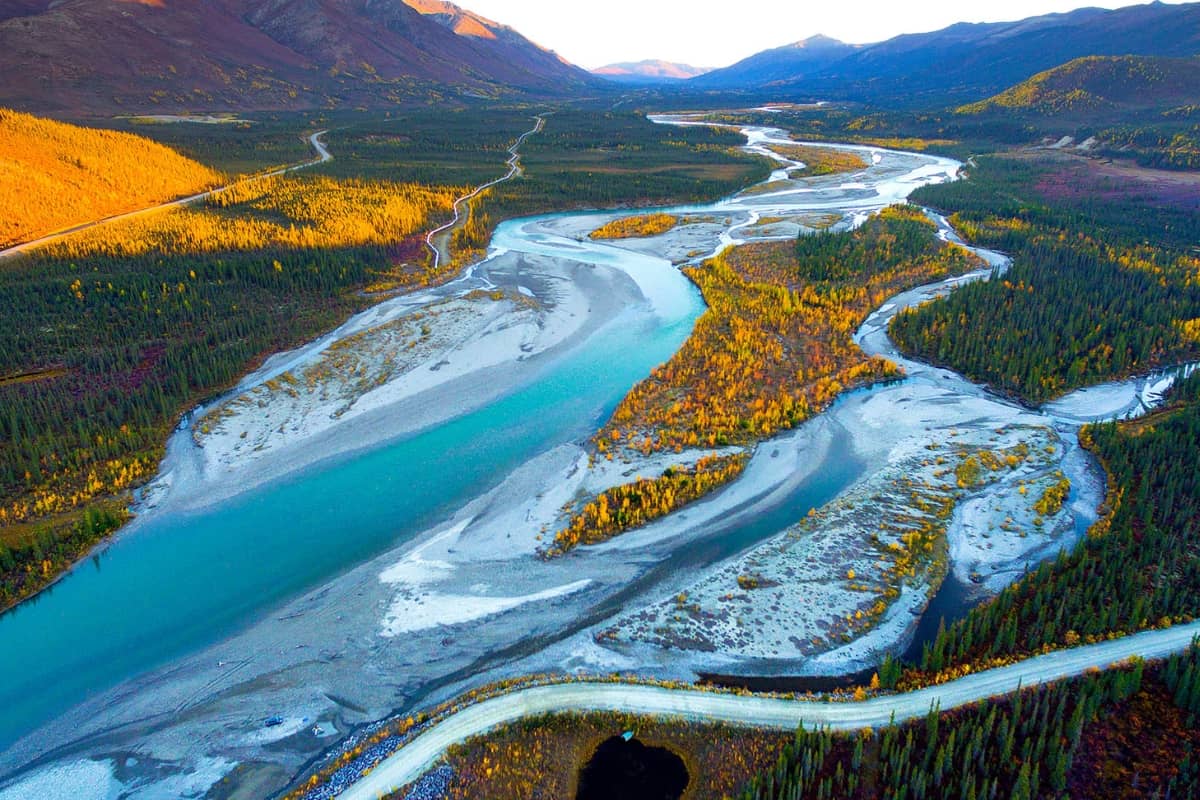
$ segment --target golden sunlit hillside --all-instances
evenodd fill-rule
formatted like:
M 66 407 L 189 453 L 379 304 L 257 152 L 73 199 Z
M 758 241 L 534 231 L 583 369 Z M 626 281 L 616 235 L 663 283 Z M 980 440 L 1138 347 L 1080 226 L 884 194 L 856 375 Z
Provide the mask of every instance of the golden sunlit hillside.
M 0 220 L 0 246 L 24 242 L 61 229 L 179 197 L 216 185 L 222 176 L 164 146 L 132 134 L 90 129 L 43 119 L 0 108 L 0 202 L 7 211 Z
M 306 178 L 273 176 L 246 180 L 210 195 L 204 203 L 171 209 L 169 213 L 141 216 L 86 231 L 46 247 L 47 254 L 68 259 L 97 257 L 126 258 L 156 252 L 177 254 L 260 250 L 266 248 L 348 247 L 396 243 L 432 224 L 429 219 L 450 214 L 455 197 L 463 193 L 461 188 L 381 181 L 339 180 L 323 176 Z

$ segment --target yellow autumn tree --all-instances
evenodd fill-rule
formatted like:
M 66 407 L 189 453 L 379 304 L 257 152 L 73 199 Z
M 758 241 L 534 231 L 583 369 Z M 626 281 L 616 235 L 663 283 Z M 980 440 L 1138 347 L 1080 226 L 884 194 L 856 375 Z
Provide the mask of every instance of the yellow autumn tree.
M 5 212 L 0 218 L 0 247 L 23 242 L 55 231 L 187 195 L 218 185 L 222 177 L 216 172 L 156 142 L 133 134 L 86 128 L 48 120 L 0 108 L 0 200 Z

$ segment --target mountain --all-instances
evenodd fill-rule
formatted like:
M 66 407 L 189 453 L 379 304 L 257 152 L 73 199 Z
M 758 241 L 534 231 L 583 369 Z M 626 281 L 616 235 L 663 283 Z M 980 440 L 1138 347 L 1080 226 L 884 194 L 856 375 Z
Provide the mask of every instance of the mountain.
M 957 113 L 975 115 L 993 113 L 1023 112 L 1043 116 L 1074 115 L 1099 116 L 1133 110 L 1166 110 L 1200 103 L 1200 58 L 1177 59 L 1137 56 L 1092 56 L 1078 59 L 1039 74 L 989 99 L 959 108 Z
M 566 79 L 570 85 L 578 86 L 590 82 L 588 74 L 556 54 L 535 44 L 511 27 L 498 23 L 444 0 L 403 0 L 411 7 L 428 18 L 436 21 L 459 36 L 480 42 L 482 54 L 498 62 L 489 66 L 493 68 L 509 65 L 534 76 Z M 520 74 L 515 74 L 508 82 L 518 86 L 524 85 Z
M 798 42 L 758 53 L 727 67 L 711 71 L 691 81 L 691 87 L 706 89 L 732 89 L 767 85 L 780 81 L 790 80 L 816 73 L 849 56 L 860 48 L 822 35 L 817 35 Z
M 881 43 L 864 46 L 823 66 L 800 66 L 792 76 L 780 79 L 778 73 L 743 71 L 740 88 L 758 90 L 769 88 L 782 97 L 876 101 L 931 106 L 959 105 L 987 98 L 1044 71 L 1079 57 L 1097 55 L 1129 55 L 1184 57 L 1200 54 L 1200 3 L 1169 5 L 1153 3 L 1110 10 L 1090 8 L 1010 22 L 970 24 L 960 23 L 938 31 L 899 36 Z M 720 70 L 687 83 L 696 89 L 719 88 L 706 83 L 720 77 Z M 751 57 L 748 63 L 760 58 L 769 63 L 776 49 Z
M 659 60 L 645 60 L 636 62 L 623 62 L 611 64 L 592 70 L 592 74 L 601 76 L 617 82 L 639 84 L 685 80 L 707 73 L 709 69 Z
M 0 105 L 55 113 L 110 113 L 117 111 L 308 108 L 404 101 L 439 94 L 559 94 L 598 85 L 600 81 L 509 29 L 447 3 L 414 0 L 413 6 L 398 0 L 6 0 L 0 22 Z

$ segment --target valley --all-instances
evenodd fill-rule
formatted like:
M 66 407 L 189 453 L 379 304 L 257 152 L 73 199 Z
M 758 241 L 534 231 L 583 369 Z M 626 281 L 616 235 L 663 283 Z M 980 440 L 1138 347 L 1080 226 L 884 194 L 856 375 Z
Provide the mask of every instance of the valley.
M 399 670 L 410 677 L 406 703 L 423 704 L 499 677 L 556 668 L 596 670 L 641 663 L 643 673 L 680 678 L 697 669 L 730 668 L 738 661 L 762 670 L 767 662 L 794 663 L 797 655 L 808 656 L 813 671 L 840 671 L 871 663 L 871 652 L 912 634 L 910 609 L 919 610 L 929 599 L 946 570 L 947 530 L 930 529 L 931 546 L 942 552 L 920 569 L 931 569 L 924 581 L 905 579 L 910 588 L 897 596 L 886 572 L 873 573 L 872 562 L 832 562 L 808 567 L 817 582 L 876 585 L 884 610 L 854 621 L 855 612 L 877 601 L 857 588 L 840 595 L 823 590 L 825 610 L 811 620 L 806 636 L 825 643 L 781 651 L 768 634 L 772 607 L 794 604 L 798 584 L 781 599 L 768 588 L 773 570 L 788 568 L 768 566 L 767 553 L 779 547 L 772 524 L 786 527 L 801 520 L 810 509 L 825 506 L 821 514 L 842 515 L 841 505 L 854 504 L 853 494 L 826 507 L 827 503 L 853 482 L 866 497 L 891 493 L 899 504 L 897 521 L 902 527 L 926 512 L 928 499 L 906 511 L 908 489 L 888 486 L 893 470 L 913 480 L 913 468 L 897 454 L 911 447 L 927 462 L 943 459 L 925 480 L 936 484 L 935 472 L 952 471 L 974 435 L 989 452 L 1004 453 L 1018 443 L 1038 450 L 1031 474 L 1004 464 L 1002 472 L 1014 471 L 997 492 L 985 482 L 970 487 L 981 503 L 1030 503 L 1043 493 L 1050 470 L 1068 469 L 1077 492 L 1076 505 L 1055 514 L 1067 515 L 1066 533 L 1072 537 L 1090 522 L 1101 486 L 1085 459 L 1070 455 L 1072 445 L 1040 419 L 995 402 L 969 384 L 947 388 L 942 371 L 930 371 L 929 385 L 924 385 L 921 366 L 901 360 L 884 338 L 869 346 L 869 330 L 882 338 L 887 319 L 907 302 L 892 299 L 883 315 L 874 315 L 859 334 L 866 350 L 897 359 L 907 369 L 908 381 L 848 397 L 792 434 L 754 449 L 755 456 L 730 488 L 660 523 L 626 535 L 612 543 L 563 560 L 540 561 L 537 554 L 551 536 L 563 502 L 577 492 L 595 493 L 655 464 L 690 463 L 698 457 L 692 450 L 664 458 L 624 452 L 611 468 L 603 458 L 592 468 L 585 447 L 546 440 L 545 417 L 529 443 L 502 442 L 497 454 L 515 470 L 496 487 L 437 525 L 437 504 L 419 513 L 406 494 L 395 498 L 407 516 L 434 523 L 393 554 L 385 552 L 322 589 L 302 595 L 247 630 L 184 659 L 184 671 L 172 667 L 170 681 L 150 675 L 139 679 L 138 703 L 124 708 L 101 695 L 79 709 L 89 718 L 102 708 L 105 720 L 125 719 L 120 729 L 136 730 L 146 702 L 190 708 L 185 726 L 161 728 L 150 736 L 169 752 L 233 711 L 248 723 L 256 714 L 246 715 L 247 688 L 257 685 L 259 715 L 289 707 L 297 720 L 306 716 L 317 729 L 337 732 L 366 715 L 352 709 L 399 707 L 387 676 Z M 870 149 L 867 189 L 856 188 L 839 175 L 791 179 L 782 171 L 767 180 L 793 184 L 768 193 L 750 192 L 713 207 L 670 209 L 686 223 L 643 242 L 635 239 L 599 244 L 585 234 L 612 219 L 613 214 L 578 214 L 514 221 L 500 226 L 492 243 L 492 256 L 458 282 L 391 300 L 364 313 L 332 336 L 290 356 L 276 359 L 244 382 L 226 402 L 192 415 L 189 428 L 174 435 L 162 477 L 145 494 L 147 506 L 132 530 L 107 555 L 101 581 L 89 580 L 90 588 L 74 575 L 41 603 L 7 618 L 9 637 L 16 635 L 13 621 L 32 632 L 41 626 L 29 614 L 65 601 L 80 602 L 96 590 L 112 591 L 114 577 L 132 568 L 153 581 L 136 563 L 147 558 L 137 551 L 162 538 L 153 534 L 154 528 L 177 527 L 182 518 L 196 529 L 188 538 L 202 547 L 204 525 L 232 537 L 263 515 L 300 513 L 314 523 L 313 511 L 301 512 L 296 503 L 302 496 L 318 500 L 343 493 L 355 476 L 377 471 L 376 463 L 400 464 L 415 447 L 429 453 L 429 436 L 442 438 L 453 430 L 506 429 L 494 416 L 493 406 L 525 417 L 530 403 L 537 407 L 539 387 L 571 375 L 589 374 L 587 365 L 622 347 L 613 337 L 612 320 L 623 320 L 622 325 L 641 338 L 646 367 L 626 364 L 628 380 L 674 350 L 691 329 L 700 299 L 674 267 L 655 252 L 681 252 L 675 241 L 686 240 L 698 262 L 743 237 L 750 239 L 778 236 L 771 228 L 759 231 L 753 223 L 766 215 L 784 220 L 771 226 L 801 225 L 816 211 L 840 213 L 845 226 L 865 211 L 897 201 L 923 181 L 953 174 L 954 163 L 932 157 Z M 736 592 L 746 591 L 734 578 L 753 573 L 765 585 L 748 593 L 760 611 L 742 612 L 743 620 L 752 620 L 753 646 L 739 651 L 736 641 L 752 644 L 742 636 L 699 648 L 694 659 L 685 659 L 677 644 L 661 652 L 658 638 L 644 642 L 622 636 L 623 617 L 608 622 L 616 596 L 624 607 L 655 606 L 654 597 L 686 595 L 685 607 L 720 602 L 722 573 Z M 760 548 L 743 557 L 757 562 L 752 571 L 737 563 L 737 551 L 758 542 L 744 538 L 735 550 L 713 553 L 703 560 L 644 575 L 643 553 L 671 554 L 686 542 L 706 540 L 778 507 L 775 524 L 763 519 Z M 1044 526 L 1050 538 L 1034 537 L 1006 554 L 1007 561 L 993 561 L 983 538 L 1000 534 L 993 523 L 954 535 L 974 544 L 975 562 L 954 562 L 958 570 L 988 573 L 995 588 L 1005 585 L 1005 563 L 1021 563 L 1022 553 L 1053 552 L 1064 528 L 1055 515 Z M 644 330 L 611 304 L 607 312 L 596 303 L 622 285 L 662 336 L 660 348 L 647 350 Z M 279 769 L 263 759 L 267 753 L 240 734 L 222 747 L 224 761 L 237 752 L 253 768 L 239 768 L 239 777 L 258 779 Z M 935 408 L 949 459 L 928 448 L 930 417 L 916 415 L 905 430 L 893 410 L 916 400 L 915 408 Z M 304 396 L 329 397 L 332 424 L 315 430 L 304 423 Z M 79 739 L 81 718 L 68 722 L 74 751 L 92 741 L 111 753 L 113 735 L 100 729 Z M 179 594 L 178 579 L 154 591 L 147 583 L 136 595 L 170 588 L 177 600 L 155 602 L 165 609 L 161 622 L 179 616 L 178 602 L 194 603 L 199 597 Z M 824 452 L 825 464 L 848 462 L 852 470 L 832 486 L 815 479 L 823 467 L 811 460 L 813 452 Z M 610 273 L 608 288 L 575 301 L 570 294 L 588 285 L 583 276 L 598 268 Z M 317 669 L 328 684 L 332 668 L 344 674 L 346 682 L 326 691 L 338 701 L 313 695 L 308 688 Z M 389 352 L 397 336 L 408 337 L 411 362 L 380 362 L 371 352 Z M 362 377 L 363 389 L 340 388 L 331 396 L 327 377 L 348 372 Z M 835 628 L 848 614 L 859 631 L 845 635 L 852 641 L 874 630 L 862 645 L 841 645 Z M 324 746 L 323 739 L 296 731 L 287 738 L 302 753 Z M 533 604 L 540 609 L 535 630 L 522 630 L 522 615 L 504 612 Z M 256 574 L 254 581 L 279 598 L 281 571 Z M 380 543 L 393 535 L 386 516 L 364 523 Z M 377 672 L 381 684 L 364 681 L 364 665 L 378 671 L 381 658 L 401 658 L 391 669 Z M 583 433 L 601 406 L 576 421 L 564 416 L 565 430 Z M 761 148 L 780 132 L 750 130 L 751 148 Z M 290 560 L 327 562 L 328 556 L 314 558 L 293 543 L 282 545 L 293 552 Z M 455 446 L 444 440 L 435 449 L 446 453 L 446 468 L 456 470 Z M 683 584 L 689 574 L 699 581 L 717 581 L 711 593 Z M 573 335 L 580 344 L 556 351 L 536 341 L 570 341 Z M 448 640 L 443 633 L 447 626 L 475 631 L 468 637 Z M 292 643 L 273 656 L 247 660 L 241 653 L 267 653 L 284 641 Z M 344 495 L 330 508 L 342 526 L 350 522 L 342 507 Z M 500 659 L 484 655 L 501 643 L 517 643 Z M 263 437 L 275 429 L 295 432 L 275 445 Z M 506 594 L 487 591 L 498 574 L 505 574 Z M 917 299 L 959 282 L 954 278 L 911 296 Z M 984 433 L 998 427 L 1010 430 L 1008 443 Z M 480 404 L 472 407 L 444 401 L 452 393 Z M 342 644 L 333 652 L 321 640 L 335 632 Z M 254 517 L 233 524 L 239 508 L 254 509 Z M 843 549 L 849 536 L 823 524 Z M 353 454 L 365 446 L 397 439 L 398 444 Z M 554 494 L 533 496 L 531 487 L 556 486 Z M 177 545 L 153 555 L 157 559 L 178 557 Z M 879 470 L 879 487 L 857 482 Z M 928 223 L 919 235 L 935 240 L 936 223 Z M 472 496 L 469 484 L 458 490 L 461 504 Z M 877 437 L 881 420 L 889 420 L 888 437 Z M 453 494 L 428 498 L 445 508 Z M 382 373 L 362 372 L 372 357 Z M 222 595 L 204 594 L 205 604 L 220 603 Z M 422 680 L 418 667 L 424 664 L 436 670 Z M 315 465 L 289 480 L 288 475 L 307 463 Z M 802 190 L 811 185 L 821 188 L 815 199 Z M 242 436 L 261 420 L 261 434 Z M 388 645 L 404 640 L 406 656 Z M 522 465 L 521 449 L 538 456 Z M 575 389 L 572 393 L 586 410 L 588 400 Z M 77 654 L 83 639 L 66 639 Z M 166 767 L 167 759 L 153 760 L 155 772 Z M 339 448 L 346 448 L 347 456 L 329 461 Z M 580 262 L 597 264 L 585 273 L 578 270 Z M 458 675 L 451 681 L 429 679 L 446 674 Z M 234 590 L 227 572 L 219 583 Z M 1018 496 L 1017 483 L 1034 488 Z M 208 559 L 198 553 L 192 564 L 204 564 Z M 426 472 L 432 467 L 427 454 L 421 461 Z M 581 329 L 570 318 L 590 320 Z M 588 331 L 610 331 L 602 340 Z M 143 753 L 149 742 L 136 733 Z M 435 662 L 425 661 L 433 651 L 441 653 Z M 473 341 L 492 342 L 479 351 Z M 440 339 L 458 329 L 457 339 Z M 360 490 L 377 495 L 370 483 Z M 393 422 L 381 427 L 384 412 Z M 612 608 L 593 621 L 598 609 Z M 952 239 L 953 233 L 943 228 L 942 237 Z M 314 661 L 309 653 L 328 653 Z M 214 583 L 197 573 L 195 580 Z M 464 373 L 455 363 L 473 368 Z M 53 735 L 53 726 L 38 736 Z M 253 415 L 241 423 L 238 414 Z M 998 255 L 983 253 L 1000 264 Z M 128 695 L 122 688 L 112 698 Z M 329 417 L 327 410 L 312 419 Z M 496 383 L 500 373 L 508 383 Z M 371 516 L 380 509 L 372 502 Z M 798 168 L 786 161 L 783 169 Z M 658 239 L 650 250 L 645 243 Z
M 0 800 L 250 798 L 805 800 L 1186 798 L 1200 782 L 1200 274 L 1199 3 L 1077 9 L 1014 20 L 975 8 L 942 29 L 930 9 L 863 16 L 858 30 L 890 29 L 889 39 L 848 38 L 842 13 L 806 10 L 801 39 L 714 69 L 692 67 L 749 32 L 741 15 L 723 20 L 724 38 L 699 51 L 700 8 L 654 39 L 671 60 L 636 55 L 641 27 L 606 41 L 590 7 L 567 32 L 553 13 L 520 24 L 611 55 L 590 72 L 505 24 L 442 0 L 211 1 L 19 0 L 0 10 L 0 190 L 9 201 L 0 247 Z

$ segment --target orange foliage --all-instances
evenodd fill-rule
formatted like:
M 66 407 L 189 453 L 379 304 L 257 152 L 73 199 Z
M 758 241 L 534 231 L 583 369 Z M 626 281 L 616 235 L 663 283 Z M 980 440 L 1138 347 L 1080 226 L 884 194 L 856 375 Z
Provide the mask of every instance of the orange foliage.
M 39 253 L 64 259 L 82 259 L 90 256 L 127 257 L 149 252 L 194 253 L 272 248 L 324 248 L 395 244 L 430 227 L 434 218 L 447 216 L 459 188 L 326 178 L 275 177 L 248 180 L 215 194 L 201 207 L 182 207 L 93 228 L 47 246 Z M 0 526 L 26 522 L 80 508 L 98 497 L 115 496 L 143 482 L 155 472 L 157 455 L 138 454 L 94 464 L 85 471 L 53 463 L 45 464 L 45 474 L 22 495 L 0 507 Z M 437 282 L 459 266 L 451 262 L 436 272 L 424 266 L 381 262 L 376 288 L 394 289 Z M 80 301 L 88 288 L 78 279 L 67 288 Z M 163 293 L 186 292 L 186 284 L 162 285 Z M 126 426 L 110 437 L 136 439 Z M 44 372 L 3 379 L 9 381 L 38 379 Z
M 1200 751 L 1200 730 L 1189 722 L 1187 713 L 1176 706 L 1170 693 L 1156 680 L 1131 698 L 1104 714 L 1100 720 L 1086 727 L 1078 747 L 1078 753 L 1069 775 L 1069 785 L 1073 797 L 1134 799 L 1172 796 L 1164 790 L 1179 772 L 1183 753 Z
M 802 241 L 805 262 L 795 244 L 779 242 L 748 244 L 685 272 L 700 288 L 708 308 L 679 352 L 628 393 L 594 441 L 600 454 L 649 454 L 656 451 L 752 444 L 789 429 L 827 408 L 842 391 L 902 375 L 900 368 L 885 359 L 866 356 L 851 338 L 866 316 L 890 296 L 906 288 L 973 268 L 978 263 L 963 248 L 941 242 L 934 235 L 935 228 L 917 209 L 892 206 L 854 234 Z M 615 519 L 612 508 L 632 497 L 642 498 L 654 483 L 643 481 L 611 490 L 584 508 L 558 536 L 552 554 L 584 542 L 599 541 L 679 507 L 678 498 L 648 500 L 654 515 L 634 515 L 631 525 Z M 728 482 L 741 473 L 741 466 L 714 474 L 688 502 Z
M 607 540 L 625 531 L 666 515 L 732 480 L 743 471 L 749 455 L 739 453 L 731 456 L 708 456 L 700 458 L 693 468 L 671 468 L 658 478 L 637 480 L 633 483 L 618 486 L 601 493 L 597 499 L 585 505 L 572 519 L 567 528 L 558 533 L 548 555 L 559 555 L 581 544 L 593 544 Z
M 962 249 L 937 243 L 932 234 L 929 254 L 861 278 L 801 284 L 794 245 L 780 242 L 746 245 L 685 273 L 698 284 L 709 307 L 698 321 L 691 337 L 671 360 L 656 369 L 623 400 L 595 441 L 602 452 L 649 440 L 651 451 L 752 443 L 786 430 L 825 409 L 843 390 L 898 376 L 901 370 L 883 358 L 867 358 L 851 338 L 868 314 L 888 297 L 905 288 L 971 267 Z M 881 260 L 886 258 L 889 243 L 884 235 L 874 244 Z M 893 215 L 912 213 L 888 210 Z
M 184 196 L 218 184 L 222 176 L 208 168 L 150 140 L 132 134 L 84 128 L 43 119 L 0 108 L 0 204 L 5 212 L 0 218 L 0 246 L 27 241 L 58 230 Z
M 119 494 L 148 479 L 156 468 L 156 463 L 150 457 L 134 456 L 111 459 L 92 465 L 85 475 L 65 467 L 51 474 L 36 488 L 4 506 L 0 506 L 0 527 L 32 521 L 82 507 L 95 498 Z
M 608 223 L 592 232 L 589 237 L 596 240 L 607 239 L 616 239 L 650 237 L 664 233 L 674 228 L 678 223 L 678 217 L 662 213 L 651 214 L 620 218 Z
M 202 208 L 181 208 L 94 229 L 47 248 L 48 253 L 63 258 L 80 258 L 95 255 L 130 256 L 151 252 L 191 253 L 262 249 L 271 247 L 306 248 L 391 244 L 430 226 L 430 219 L 450 213 L 458 188 L 355 180 L 337 180 L 325 177 L 278 177 L 248 180 L 212 196 Z
M 861 170 L 867 168 L 868 162 L 859 151 L 812 145 L 773 145 L 768 148 L 783 157 L 802 162 L 805 166 L 804 170 L 792 175 L 820 176 Z

